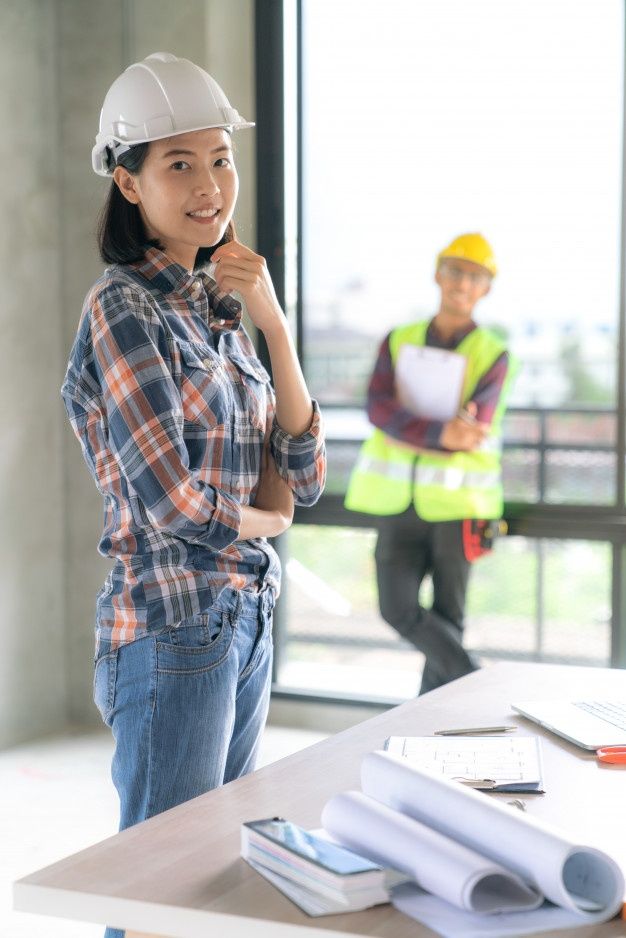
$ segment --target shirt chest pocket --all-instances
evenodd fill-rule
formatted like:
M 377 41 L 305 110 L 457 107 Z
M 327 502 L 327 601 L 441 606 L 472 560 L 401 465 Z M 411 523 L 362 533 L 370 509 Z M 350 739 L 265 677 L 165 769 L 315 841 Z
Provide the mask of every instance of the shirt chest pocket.
M 226 367 L 217 355 L 211 353 L 201 345 L 181 340 L 178 344 L 180 350 L 181 368 L 180 386 L 184 420 L 186 424 L 199 425 L 204 428 L 213 429 L 218 426 L 232 424 L 234 407 L 232 391 Z
M 230 351 L 225 359 L 199 344 L 180 340 L 179 345 L 181 357 L 181 394 L 185 422 L 212 428 L 219 426 L 232 426 L 235 436 L 241 443 L 249 430 L 265 432 L 267 419 L 268 401 L 272 392 L 269 375 L 258 360 Z
M 234 387 L 238 402 L 238 416 L 237 423 L 244 428 L 246 424 L 255 430 L 265 432 L 267 419 L 268 399 L 271 392 L 270 378 L 268 374 L 258 361 L 237 355 L 231 355 L 230 360 L 234 382 Z

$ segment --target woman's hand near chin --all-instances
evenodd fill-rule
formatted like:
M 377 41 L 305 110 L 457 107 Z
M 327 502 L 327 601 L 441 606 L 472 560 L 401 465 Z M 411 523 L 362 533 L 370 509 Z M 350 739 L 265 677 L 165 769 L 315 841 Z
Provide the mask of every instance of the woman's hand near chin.
M 278 301 L 265 259 L 238 241 L 233 240 L 222 245 L 213 252 L 211 260 L 216 265 L 213 276 L 220 290 L 226 293 L 238 292 L 244 300 L 248 314 L 254 325 L 268 337 L 275 331 L 285 332 L 287 328 L 286 320 Z
M 220 290 L 227 293 L 235 291 L 242 296 L 248 313 L 255 326 L 264 333 L 271 361 L 273 381 L 276 394 L 276 421 L 287 434 L 297 437 L 309 430 L 313 414 L 313 405 L 301 369 L 286 318 L 278 302 L 265 259 L 234 239 L 213 251 L 212 260 L 217 265 L 213 275 Z

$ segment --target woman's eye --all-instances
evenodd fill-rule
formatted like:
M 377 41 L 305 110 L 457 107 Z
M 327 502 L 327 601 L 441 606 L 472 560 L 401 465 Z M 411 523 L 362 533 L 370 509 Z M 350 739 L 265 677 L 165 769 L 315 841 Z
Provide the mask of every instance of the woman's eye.
M 224 157 L 218 159 L 215 164 L 216 167 L 222 167 L 230 165 L 230 161 L 231 162 L 228 158 Z
M 170 167 L 176 171 L 181 171 L 185 169 L 190 168 L 189 164 L 185 161 L 180 160 L 175 162 Z

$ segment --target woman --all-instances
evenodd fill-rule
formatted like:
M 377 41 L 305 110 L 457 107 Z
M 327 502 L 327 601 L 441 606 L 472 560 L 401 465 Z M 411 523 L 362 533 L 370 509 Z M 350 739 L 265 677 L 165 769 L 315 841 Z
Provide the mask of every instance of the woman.
M 93 154 L 94 170 L 113 179 L 99 231 L 100 250 L 109 267 L 87 295 L 62 392 L 68 413 L 106 507 L 100 551 L 115 561 L 97 600 L 94 697 L 116 741 L 112 775 L 121 800 L 120 830 L 252 770 L 268 707 L 271 670 L 271 620 L 280 580 L 279 560 L 265 538 L 281 534 L 292 522 L 294 503 L 312 505 L 321 494 L 326 466 L 318 406 L 311 401 L 264 259 L 236 240 L 231 220 L 239 188 L 230 138 L 233 130 L 249 126 L 229 104 L 220 88 L 206 72 L 185 59 L 160 52 L 128 68 L 113 84 L 105 99 Z M 239 293 L 255 326 L 264 333 L 272 364 L 275 393 L 241 323 L 241 307 L 228 293 Z M 211 259 L 212 277 L 201 269 Z

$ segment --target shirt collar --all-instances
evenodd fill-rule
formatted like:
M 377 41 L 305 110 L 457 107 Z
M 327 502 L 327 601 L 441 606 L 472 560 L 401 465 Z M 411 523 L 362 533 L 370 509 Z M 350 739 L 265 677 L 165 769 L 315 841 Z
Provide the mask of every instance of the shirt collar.
M 224 307 L 222 300 L 225 294 L 219 291 L 215 281 L 202 270 L 191 273 L 183 266 L 173 261 L 159 248 L 149 246 L 142 260 L 129 265 L 164 294 L 176 293 L 186 299 L 197 300 L 203 287 L 207 296 L 209 308 L 209 325 L 213 331 L 234 331 L 239 328 L 241 320 L 241 311 L 234 318 L 228 308 Z
M 472 320 L 462 326 L 445 342 L 440 337 L 433 318 L 430 322 L 427 330 L 429 338 L 434 339 L 441 348 L 455 349 L 468 334 L 477 328 L 477 324 Z
M 143 277 L 153 283 L 155 287 L 165 294 L 174 292 L 187 296 L 191 296 L 196 277 L 181 265 L 173 261 L 162 251 L 155 247 L 149 246 L 141 260 L 130 265 Z

